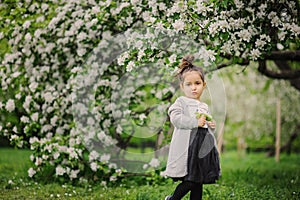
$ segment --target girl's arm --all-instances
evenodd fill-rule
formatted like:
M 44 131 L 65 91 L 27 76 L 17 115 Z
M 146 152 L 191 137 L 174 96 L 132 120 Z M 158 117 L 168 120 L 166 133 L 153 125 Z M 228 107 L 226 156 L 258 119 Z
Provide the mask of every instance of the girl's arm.
M 184 110 L 181 102 L 179 101 L 175 101 L 175 103 L 169 108 L 168 113 L 169 114 L 171 123 L 177 128 L 184 129 L 188 129 L 197 128 L 198 126 L 198 119 L 190 117 L 184 114 Z

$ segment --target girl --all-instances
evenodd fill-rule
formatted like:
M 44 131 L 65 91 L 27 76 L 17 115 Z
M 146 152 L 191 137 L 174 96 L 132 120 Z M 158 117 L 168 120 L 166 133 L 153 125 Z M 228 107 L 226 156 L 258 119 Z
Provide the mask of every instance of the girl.
M 175 181 L 181 181 L 171 196 L 167 196 L 164 200 L 178 200 L 184 197 L 190 191 L 190 200 L 198 200 L 202 199 L 202 190 L 203 184 L 213 183 L 219 178 L 220 174 L 219 155 L 216 146 L 215 139 L 213 135 L 216 125 L 209 115 L 208 106 L 199 100 L 206 85 L 203 72 L 201 68 L 192 64 L 194 57 L 192 56 L 188 56 L 182 59 L 177 76 L 180 81 L 180 86 L 185 96 L 178 97 L 168 110 L 171 122 L 174 127 L 165 174 L 170 177 Z

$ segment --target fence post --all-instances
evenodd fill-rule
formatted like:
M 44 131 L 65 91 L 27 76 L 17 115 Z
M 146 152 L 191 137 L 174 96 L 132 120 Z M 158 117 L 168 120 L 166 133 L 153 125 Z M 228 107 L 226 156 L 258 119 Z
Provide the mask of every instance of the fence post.
M 276 107 L 276 134 L 275 151 L 275 158 L 276 162 L 279 162 L 280 158 L 280 145 L 281 129 L 281 107 L 280 98 L 277 98 Z

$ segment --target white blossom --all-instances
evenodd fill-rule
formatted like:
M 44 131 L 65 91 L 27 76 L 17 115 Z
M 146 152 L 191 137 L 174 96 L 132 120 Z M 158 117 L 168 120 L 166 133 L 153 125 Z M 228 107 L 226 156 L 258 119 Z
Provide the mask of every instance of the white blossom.
M 253 60 L 257 60 L 261 55 L 261 53 L 258 49 L 254 49 L 250 51 L 250 56 Z
M 123 130 L 121 125 L 119 123 L 116 130 L 117 133 L 121 134 Z
M 23 23 L 23 27 L 24 29 L 28 29 L 31 24 L 31 21 L 28 20 Z
M 60 165 L 59 164 L 56 168 L 56 176 L 61 176 L 65 174 L 66 173 L 66 169 L 64 168 Z
M 99 157 L 99 153 L 94 150 L 91 152 L 90 152 L 89 156 L 89 160 L 90 162 L 98 159 Z
M 78 159 L 78 155 L 76 151 L 73 147 L 71 147 L 67 149 L 67 153 L 69 153 L 70 158 L 73 159 Z
M 176 62 L 177 55 L 175 54 L 174 54 L 170 56 L 169 59 L 170 63 L 172 64 Z
M 35 112 L 37 113 L 33 113 L 31 116 L 31 119 L 36 122 L 38 121 L 39 113 Z
M 15 103 L 13 99 L 9 99 L 6 104 L 5 109 L 9 112 L 11 112 L 15 110 Z
M 119 66 L 120 64 L 120 66 L 124 65 L 124 62 L 129 56 L 128 52 L 124 52 L 123 54 L 118 57 L 117 62 Z
M 130 61 L 126 67 L 126 71 L 129 72 L 131 72 L 134 67 L 135 67 L 135 63 L 132 61 Z
M 175 20 L 175 22 L 171 25 L 173 26 L 175 30 L 179 31 L 184 30 L 185 24 L 182 20 Z
M 26 116 L 22 116 L 21 118 L 21 122 L 25 123 L 29 123 L 29 118 Z
M 100 157 L 100 161 L 103 162 L 108 162 L 111 156 L 110 154 L 104 154 Z
M 150 166 L 155 168 L 159 166 L 160 165 L 160 161 L 156 158 L 152 158 L 150 162 L 149 163 Z
M 117 165 L 115 163 L 111 163 L 107 166 L 111 169 L 113 169 L 117 168 Z
M 33 168 L 29 168 L 28 173 L 28 175 L 31 179 L 36 173 L 36 172 Z
M 101 181 L 100 185 L 102 186 L 106 186 L 107 184 L 107 182 L 105 181 Z
M 148 164 L 144 164 L 143 167 L 144 170 L 148 168 L 150 166 Z
M 16 133 L 18 133 L 17 127 L 15 125 L 13 128 L 13 132 Z
M 53 155 L 53 157 L 55 160 L 59 158 L 60 154 L 59 152 L 55 152 Z
M 79 171 L 80 172 L 79 168 L 78 170 L 71 170 L 69 174 L 70 179 L 73 180 L 71 179 L 76 179 L 78 176 Z
M 43 96 L 45 100 L 45 101 L 50 103 L 51 102 L 54 100 L 54 97 L 52 93 L 50 92 L 46 92 L 46 94 L 45 92 Z
M 29 85 L 29 89 L 33 92 L 35 92 L 38 86 L 38 83 L 37 82 L 33 82 Z
M 140 114 L 139 117 L 140 121 L 144 121 L 142 120 L 147 119 L 147 116 L 143 113 L 144 114 Z
M 109 180 L 113 182 L 117 180 L 117 177 L 115 176 L 111 176 Z
M 278 50 L 283 50 L 284 48 L 284 46 L 282 44 L 278 43 L 276 45 Z
M 34 155 L 32 153 L 30 156 L 30 160 L 33 162 L 35 159 Z
M 99 166 L 98 165 L 96 162 L 92 162 L 90 165 L 92 171 L 96 172 Z
M 42 158 L 38 157 L 36 157 L 35 161 L 36 159 L 35 164 L 37 166 L 38 166 L 42 164 Z
M 288 32 L 282 31 L 278 33 L 278 39 L 282 41 L 284 40 L 287 33 Z

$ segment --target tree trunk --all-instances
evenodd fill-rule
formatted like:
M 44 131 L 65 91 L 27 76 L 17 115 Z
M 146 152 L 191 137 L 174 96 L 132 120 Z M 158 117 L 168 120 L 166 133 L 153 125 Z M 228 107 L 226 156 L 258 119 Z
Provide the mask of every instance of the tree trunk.
M 282 152 L 286 152 L 287 154 L 291 154 L 291 149 L 293 141 L 297 138 L 300 133 L 300 124 L 298 124 L 296 129 L 291 135 L 287 142 L 283 145 L 281 146 L 280 151 Z M 275 154 L 275 149 L 273 146 L 270 151 L 269 151 L 267 155 L 270 156 L 274 156 Z

